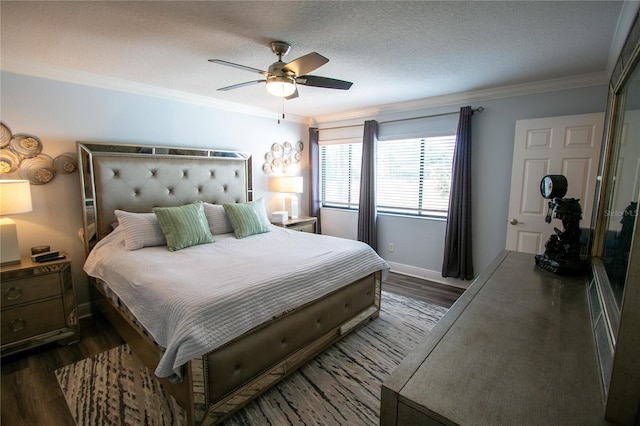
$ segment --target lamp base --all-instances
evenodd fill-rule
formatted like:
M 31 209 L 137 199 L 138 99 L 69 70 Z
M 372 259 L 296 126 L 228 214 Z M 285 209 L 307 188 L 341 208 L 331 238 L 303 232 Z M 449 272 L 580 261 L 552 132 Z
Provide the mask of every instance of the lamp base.
M 298 201 L 297 197 L 298 196 L 292 195 L 285 198 L 285 208 L 289 213 L 289 217 L 292 218 L 298 218 L 299 216 L 299 212 Z
M 16 223 L 11 219 L 7 218 L 2 218 L 0 221 L 0 266 L 16 264 L 20 264 L 20 256 L 18 243 Z

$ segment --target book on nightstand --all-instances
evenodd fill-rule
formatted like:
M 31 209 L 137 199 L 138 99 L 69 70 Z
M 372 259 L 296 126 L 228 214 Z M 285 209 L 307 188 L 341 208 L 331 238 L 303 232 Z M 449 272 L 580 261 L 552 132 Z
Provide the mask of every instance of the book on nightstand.
M 65 257 L 65 256 L 60 254 L 59 251 L 50 251 L 41 253 L 31 255 L 31 260 L 34 262 L 44 262 L 61 259 Z

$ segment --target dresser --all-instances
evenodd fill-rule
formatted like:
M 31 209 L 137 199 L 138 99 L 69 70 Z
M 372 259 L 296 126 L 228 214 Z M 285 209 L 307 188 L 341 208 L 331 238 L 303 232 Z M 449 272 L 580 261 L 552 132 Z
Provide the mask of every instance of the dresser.
M 286 222 L 280 223 L 272 223 L 275 225 L 289 229 L 304 232 L 312 233 L 316 233 L 316 225 L 317 219 L 314 217 L 299 217 L 297 218 L 289 218 Z
M 589 314 L 586 276 L 558 276 L 534 265 L 534 255 L 505 251 L 479 276 L 431 331 L 425 341 L 409 354 L 397 369 L 383 382 L 381 400 L 381 425 L 474 425 L 606 425 L 603 396 Z
M 23 257 L 20 264 L 5 266 L 0 269 L 1 303 L 1 345 L 0 350 L 2 357 L 47 343 L 56 341 L 62 344 L 69 344 L 78 341 L 80 336 L 77 313 L 77 307 L 71 269 L 71 260 L 67 257 L 57 260 L 39 263 L 31 261 L 30 257 Z

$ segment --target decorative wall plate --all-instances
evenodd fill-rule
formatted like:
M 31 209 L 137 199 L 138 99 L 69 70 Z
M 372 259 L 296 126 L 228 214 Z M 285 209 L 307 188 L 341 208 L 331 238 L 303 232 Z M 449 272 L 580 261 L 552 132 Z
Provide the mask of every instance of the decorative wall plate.
M 9 144 L 11 140 L 12 136 L 12 134 L 10 130 L 4 123 L 0 122 L 0 148 L 6 148 Z
M 10 143 L 10 147 L 15 153 L 24 158 L 29 158 L 34 157 L 41 153 L 42 149 L 42 144 L 39 138 L 35 136 L 26 134 L 17 134 L 12 137 Z
M 20 163 L 20 159 L 14 152 L 7 148 L 8 149 L 0 149 L 0 174 L 11 173 L 15 172 L 18 168 Z
M 74 155 L 65 153 L 56 157 L 53 161 L 53 165 L 57 173 L 67 174 L 75 172 L 77 168 L 77 162 Z
M 284 153 L 283 149 L 282 149 L 279 144 L 280 149 L 273 151 L 272 149 L 271 154 L 274 159 L 279 159 L 283 157 Z
M 52 181 L 56 174 L 52 158 L 44 154 L 37 155 L 38 156 L 22 160 L 18 169 L 18 174 L 21 178 L 29 180 L 31 184 L 37 185 L 41 184 L 45 184 Z

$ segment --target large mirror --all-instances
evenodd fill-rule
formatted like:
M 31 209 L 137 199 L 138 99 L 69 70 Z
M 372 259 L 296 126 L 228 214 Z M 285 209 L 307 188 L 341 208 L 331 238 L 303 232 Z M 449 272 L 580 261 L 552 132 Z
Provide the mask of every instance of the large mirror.
M 606 234 L 602 259 L 615 301 L 619 309 L 621 305 L 627 276 L 632 239 L 638 210 L 638 202 L 640 195 L 640 68 L 636 67 L 619 93 L 619 112 L 616 116 L 613 138 L 615 153 L 611 156 L 609 182 L 611 186 L 604 215 Z
M 594 338 L 596 344 L 604 394 L 606 398 L 606 418 L 619 424 L 634 425 L 640 424 L 640 335 L 640 227 L 637 218 L 640 195 L 640 17 L 636 10 L 635 19 L 610 80 L 605 134 L 601 160 L 594 215 L 591 227 L 593 238 L 591 250 L 592 267 L 589 288 L 589 297 Z

